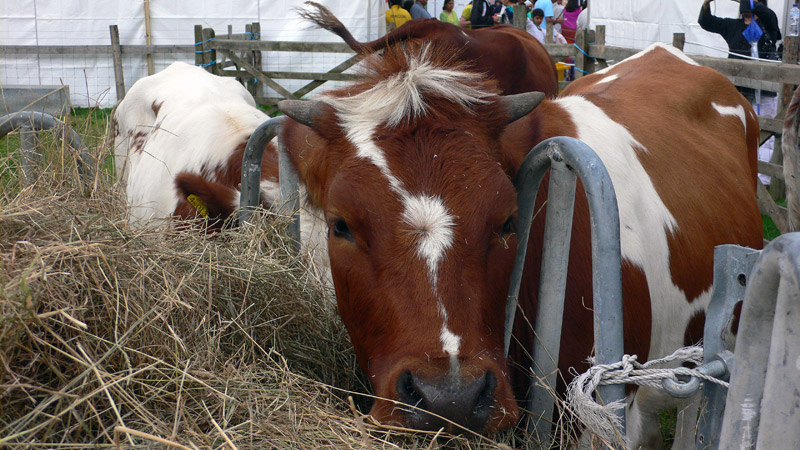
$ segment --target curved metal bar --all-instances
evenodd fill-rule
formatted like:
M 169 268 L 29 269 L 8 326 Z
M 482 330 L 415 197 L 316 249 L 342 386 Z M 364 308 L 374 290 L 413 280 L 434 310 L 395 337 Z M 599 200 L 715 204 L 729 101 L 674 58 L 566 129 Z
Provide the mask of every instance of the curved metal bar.
M 592 267 L 595 346 L 597 364 L 617 363 L 623 356 L 622 302 L 620 230 L 617 202 L 611 179 L 601 160 L 585 143 L 571 137 L 557 137 L 546 140 L 539 144 L 527 155 L 520 168 L 515 183 L 518 193 L 519 212 L 518 227 L 518 246 L 515 265 L 512 274 L 506 308 L 505 352 L 508 352 L 535 205 L 536 194 L 547 170 L 553 167 L 548 201 L 547 228 L 556 224 L 561 230 L 547 231 L 543 251 L 542 276 L 566 266 L 568 255 L 564 242 L 568 243 L 572 224 L 571 214 L 565 214 L 564 209 L 573 209 L 574 174 L 571 179 L 563 173 L 565 167 L 574 172 L 583 184 L 591 216 Z M 537 378 L 552 378 L 551 388 L 555 387 L 555 370 L 557 366 L 566 279 L 565 268 L 556 285 L 550 280 L 541 280 L 536 334 L 539 342 L 535 343 L 530 402 L 531 411 L 548 419 L 553 410 L 551 391 L 538 387 L 533 381 Z M 609 385 L 598 388 L 598 395 L 606 403 L 625 399 L 625 385 Z M 539 432 L 549 434 L 550 420 L 540 420 Z M 554 190 L 565 188 L 566 194 L 556 194 Z M 624 412 L 620 411 L 620 417 L 624 431 Z M 550 216 L 553 212 L 558 216 L 551 221 Z M 539 321 L 540 316 L 547 319 Z M 557 255 L 566 251 L 566 255 Z
M 702 380 L 692 376 L 686 381 L 678 381 L 670 379 L 663 379 L 662 386 L 667 393 L 676 398 L 689 398 L 696 394 L 701 388 Z M 702 374 L 714 377 L 723 381 L 728 380 L 730 373 L 728 363 L 732 361 L 733 354 L 727 351 L 720 354 L 718 359 L 711 360 L 696 368 Z
M 279 133 L 285 116 L 269 119 L 256 128 L 248 141 L 243 155 L 239 220 L 240 225 L 247 222 L 252 214 L 252 209 L 260 205 L 261 165 L 264 151 L 269 141 Z
M 777 237 L 763 250 L 750 276 L 743 305 L 736 345 L 736 364 L 732 372 L 719 444 L 719 448 L 798 448 L 800 444 L 800 429 L 797 425 L 799 413 L 796 405 L 800 403 L 800 378 L 796 375 L 800 367 L 800 233 L 791 233 Z
M 92 179 L 94 174 L 93 170 L 95 163 L 94 158 L 90 155 L 88 150 L 78 134 L 70 127 L 66 127 L 64 122 L 48 114 L 39 112 L 27 111 L 21 111 L 0 117 L 0 138 L 17 129 L 24 128 L 30 128 L 36 131 L 40 131 L 49 130 L 58 127 L 64 127 L 68 145 L 80 152 L 79 158 L 76 158 L 76 163 L 79 171 L 83 179 Z M 32 159 L 27 154 L 25 158 Z

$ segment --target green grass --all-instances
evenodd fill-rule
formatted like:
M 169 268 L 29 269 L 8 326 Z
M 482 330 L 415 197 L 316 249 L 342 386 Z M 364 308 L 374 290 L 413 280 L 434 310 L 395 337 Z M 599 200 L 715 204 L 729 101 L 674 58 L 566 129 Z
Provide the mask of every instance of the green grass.
M 94 154 L 94 150 L 100 148 L 111 148 L 110 144 L 106 142 L 109 130 L 111 109 L 101 109 L 75 108 L 68 115 L 56 117 L 68 125 L 76 132 L 87 147 Z M 0 139 L 0 187 L 7 189 L 18 184 L 18 172 L 20 165 L 20 137 L 19 132 L 15 131 Z M 40 148 L 49 149 L 57 149 L 61 147 L 58 143 L 61 135 L 59 130 L 48 130 L 37 133 L 37 143 Z M 106 156 L 101 165 L 105 170 L 113 170 L 113 157 L 105 151 Z M 48 151 L 42 162 L 42 167 L 49 167 L 48 158 L 59 157 L 64 155 L 55 155 Z

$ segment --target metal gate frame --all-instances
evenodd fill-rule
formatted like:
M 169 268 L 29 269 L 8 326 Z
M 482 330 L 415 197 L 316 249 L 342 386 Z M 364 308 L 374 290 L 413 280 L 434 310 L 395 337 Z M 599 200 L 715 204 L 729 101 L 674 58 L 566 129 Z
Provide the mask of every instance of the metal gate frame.
M 75 160 L 82 180 L 93 179 L 95 162 L 81 138 L 71 127 L 67 127 L 65 123 L 49 114 L 45 113 L 29 111 L 22 111 L 0 117 L 0 138 L 15 130 L 20 130 L 20 150 L 22 157 L 21 165 L 22 171 L 22 178 L 28 182 L 32 179 L 33 169 L 39 156 L 36 149 L 35 138 L 36 132 L 64 127 L 65 132 L 61 140 L 66 139 L 68 145 L 78 151 L 79 155 Z
M 529 419 L 529 428 L 535 427 L 540 438 L 549 439 L 554 405 L 551 393 L 555 390 L 559 353 L 576 181 L 580 177 L 587 199 L 591 216 L 592 268 L 595 347 L 597 364 L 608 364 L 620 361 L 623 355 L 623 331 L 620 232 L 618 208 L 612 181 L 601 160 L 589 146 L 577 139 L 569 137 L 555 137 L 544 141 L 534 147 L 524 160 L 514 181 L 518 192 L 518 247 L 506 306 L 505 353 L 508 354 L 531 225 L 534 213 L 536 195 L 546 172 L 550 169 L 550 176 L 538 303 L 535 327 L 536 337 L 534 344 L 529 403 L 529 410 L 543 419 L 536 421 Z M 625 399 L 625 385 L 608 385 L 598 388 L 598 396 L 605 404 Z M 625 417 L 623 409 L 617 414 L 623 428 L 618 431 L 625 435 Z M 536 380 L 544 380 L 550 389 L 536 385 Z

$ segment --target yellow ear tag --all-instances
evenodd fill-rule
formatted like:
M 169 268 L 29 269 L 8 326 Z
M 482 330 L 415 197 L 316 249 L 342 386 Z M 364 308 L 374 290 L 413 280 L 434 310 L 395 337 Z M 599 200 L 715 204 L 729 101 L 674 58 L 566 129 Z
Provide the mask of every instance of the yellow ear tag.
M 205 204 L 202 199 L 195 195 L 192 194 L 187 197 L 187 201 L 193 206 L 194 206 L 197 211 L 202 217 L 207 218 L 209 217 L 209 213 L 207 208 Z

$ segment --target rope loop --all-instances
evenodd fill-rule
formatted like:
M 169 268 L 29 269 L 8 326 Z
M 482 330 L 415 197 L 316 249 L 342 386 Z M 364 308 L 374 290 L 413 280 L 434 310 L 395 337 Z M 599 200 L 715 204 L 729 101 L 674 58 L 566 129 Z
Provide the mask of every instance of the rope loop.
M 620 419 L 615 413 L 626 406 L 622 400 L 604 405 L 600 404 L 593 399 L 592 395 L 598 386 L 614 384 L 634 384 L 662 390 L 662 380 L 667 379 L 677 380 L 678 375 L 695 377 L 727 387 L 728 383 L 701 372 L 694 368 L 680 367 L 684 363 L 688 363 L 696 367 L 703 362 L 703 346 L 691 346 L 678 349 L 666 357 L 642 363 L 637 362 L 637 355 L 624 355 L 621 361 L 610 364 L 594 364 L 594 358 L 589 359 L 592 366 L 584 374 L 578 374 L 574 369 L 570 370 L 575 377 L 567 389 L 567 406 L 590 431 L 607 442 L 614 442 L 619 435 L 618 431 L 621 427 Z M 665 364 L 680 366 L 671 368 L 656 368 L 656 366 Z

